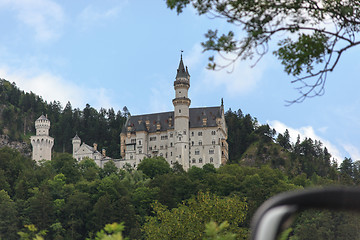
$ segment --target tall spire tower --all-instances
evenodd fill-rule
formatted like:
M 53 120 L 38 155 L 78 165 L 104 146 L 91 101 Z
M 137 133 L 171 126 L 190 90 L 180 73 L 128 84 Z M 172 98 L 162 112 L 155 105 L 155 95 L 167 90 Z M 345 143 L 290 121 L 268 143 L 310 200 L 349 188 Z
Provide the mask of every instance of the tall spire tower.
M 175 154 L 176 159 L 183 167 L 186 171 L 189 167 L 189 108 L 191 101 L 188 97 L 188 92 L 190 85 L 190 76 L 187 67 L 185 69 L 183 62 L 181 53 L 181 58 L 174 83 L 175 97 L 172 102 L 174 106 L 174 121 L 175 143 L 174 141 L 176 156 Z

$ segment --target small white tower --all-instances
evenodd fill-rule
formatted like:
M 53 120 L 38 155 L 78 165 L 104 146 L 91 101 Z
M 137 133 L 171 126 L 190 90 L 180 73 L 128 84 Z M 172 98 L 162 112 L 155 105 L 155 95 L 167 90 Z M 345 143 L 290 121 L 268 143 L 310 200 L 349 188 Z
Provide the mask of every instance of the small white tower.
M 174 122 L 175 142 L 176 159 L 183 167 L 186 171 L 189 167 L 189 108 L 191 101 L 188 97 L 188 92 L 190 85 L 190 76 L 187 67 L 185 69 L 181 55 L 179 66 L 177 70 L 177 74 L 174 83 L 175 97 L 172 101 L 174 106 Z
M 30 140 L 33 148 L 32 155 L 32 159 L 38 162 L 38 161 L 43 160 L 51 160 L 51 151 L 54 143 L 54 139 L 53 138 L 49 136 L 50 122 L 44 115 L 42 115 L 35 121 L 36 135 L 37 136 L 31 136 Z
M 72 139 L 73 151 L 73 157 L 76 158 L 75 155 L 75 154 L 79 149 L 81 144 L 81 140 L 77 134 L 76 134 L 74 138 Z

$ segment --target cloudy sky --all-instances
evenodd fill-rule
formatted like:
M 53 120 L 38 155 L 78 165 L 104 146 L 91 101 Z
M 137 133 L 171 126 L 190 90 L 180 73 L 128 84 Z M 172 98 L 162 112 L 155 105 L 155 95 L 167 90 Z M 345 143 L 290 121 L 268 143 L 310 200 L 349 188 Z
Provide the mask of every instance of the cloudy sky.
M 240 29 L 233 28 L 223 21 L 210 19 L 205 16 L 199 17 L 193 9 L 188 9 L 180 16 L 167 8 L 163 0 L 156 1 L 140 0 L 104 0 L 100 1 L 82 0 L 0 0 L 0 77 L 15 83 L 20 89 L 33 92 L 43 97 L 45 101 L 59 101 L 64 105 L 70 100 L 73 107 L 84 108 L 86 103 L 98 109 L 102 107 L 120 110 L 126 105 L 132 115 L 172 110 L 173 84 L 180 57 L 180 50 L 184 50 L 184 63 L 188 66 L 191 77 L 191 87 L 189 93 L 193 107 L 208 106 L 217 106 L 224 97 L 225 109 L 240 110 L 257 118 L 260 123 L 267 123 L 276 128 L 278 132 L 284 132 L 288 128 L 295 141 L 297 135 L 321 140 L 339 162 L 345 157 L 350 157 L 354 160 L 360 160 L 360 84 L 358 71 L 360 67 L 358 59 L 360 48 L 353 49 L 345 54 L 335 71 L 329 75 L 324 96 L 306 100 L 305 102 L 286 107 L 284 101 L 298 98 L 295 86 L 290 84 L 292 78 L 284 73 L 283 69 L 275 57 L 269 54 L 254 67 L 252 62 L 237 62 L 230 74 L 227 70 L 215 72 L 206 69 L 208 55 L 203 53 L 200 44 L 204 39 L 204 33 L 210 28 L 217 28 L 223 31 L 231 29 L 238 35 L 242 35 Z

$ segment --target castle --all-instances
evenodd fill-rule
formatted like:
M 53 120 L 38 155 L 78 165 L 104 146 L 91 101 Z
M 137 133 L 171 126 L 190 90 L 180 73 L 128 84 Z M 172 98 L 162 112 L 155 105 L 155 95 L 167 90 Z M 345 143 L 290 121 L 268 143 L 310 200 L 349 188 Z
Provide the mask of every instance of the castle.
M 54 143 L 54 139 L 53 138 L 49 136 L 50 122 L 44 115 L 41 115 L 35 122 L 36 134 L 35 136 L 31 136 L 30 139 L 31 144 L 33 148 L 32 155 L 32 159 L 38 162 L 41 160 L 51 160 L 51 151 Z
M 181 57 L 174 83 L 175 98 L 172 101 L 175 111 L 132 116 L 129 116 L 123 128 L 120 136 L 121 148 L 121 156 L 124 161 L 134 166 L 138 164 L 146 157 L 160 156 L 165 158 L 171 166 L 176 162 L 180 163 L 186 171 L 192 166 L 201 167 L 208 163 L 213 164 L 216 168 L 225 163 L 228 159 L 227 129 L 225 119 L 223 101 L 221 101 L 221 105 L 216 107 L 189 108 L 191 101 L 187 94 L 190 87 L 190 75 L 187 68 L 184 67 L 182 56 Z
M 221 105 L 214 107 L 190 108 L 191 101 L 187 94 L 190 87 L 190 75 L 187 68 L 184 67 L 182 56 L 181 57 L 174 83 L 175 98 L 172 101 L 174 107 L 174 111 L 133 116 L 129 115 L 120 135 L 120 152 L 122 159 L 112 159 L 106 156 L 106 151 L 98 152 L 96 143 L 92 147 L 82 142 L 77 134 L 72 140 L 73 148 L 73 157 L 79 161 L 86 157 L 93 159 L 99 167 L 103 167 L 106 162 L 113 160 L 117 167 L 122 168 L 127 164 L 135 168 L 144 158 L 157 156 L 164 157 L 171 166 L 176 162 L 180 163 L 186 171 L 193 166 L 201 167 L 206 164 L 212 164 L 216 167 L 226 163 L 228 159 L 227 128 L 225 120 L 224 111 L 223 100 L 221 100 Z M 30 137 L 33 145 L 33 159 L 37 160 L 44 159 L 51 160 L 51 148 L 53 144 L 53 139 L 47 135 L 51 124 L 46 117 L 41 116 L 34 125 L 37 127 L 37 136 Z

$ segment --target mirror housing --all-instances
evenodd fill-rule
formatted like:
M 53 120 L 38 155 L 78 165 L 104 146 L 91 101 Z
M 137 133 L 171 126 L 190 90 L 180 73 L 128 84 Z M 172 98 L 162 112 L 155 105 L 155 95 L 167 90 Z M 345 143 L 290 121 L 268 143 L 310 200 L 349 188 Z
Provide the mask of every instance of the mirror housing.
M 280 194 L 277 195 L 264 202 L 256 212 L 251 223 L 251 240 L 275 240 L 282 231 L 289 227 L 292 222 L 292 217 L 297 213 L 307 209 L 317 209 L 340 210 L 353 210 L 360 211 L 360 188 L 340 187 L 328 187 L 324 188 L 317 188 L 293 191 Z

